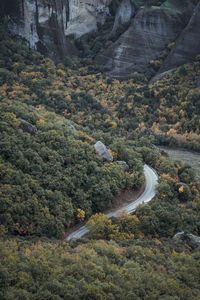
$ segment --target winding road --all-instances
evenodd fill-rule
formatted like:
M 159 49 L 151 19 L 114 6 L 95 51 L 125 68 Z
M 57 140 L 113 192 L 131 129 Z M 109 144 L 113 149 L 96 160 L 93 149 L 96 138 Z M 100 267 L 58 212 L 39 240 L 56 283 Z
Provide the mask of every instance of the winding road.
M 129 213 L 131 213 L 136 210 L 136 207 L 140 204 L 149 202 L 155 195 L 155 188 L 157 184 L 158 178 L 158 177 L 155 171 L 147 165 L 144 165 L 144 172 L 146 183 L 145 189 L 141 196 L 138 199 L 127 205 L 117 209 L 114 211 L 106 215 L 108 218 L 114 216 L 116 217 L 119 213 L 120 211 L 125 210 Z M 68 235 L 66 239 L 68 241 L 73 238 L 80 238 L 82 237 L 89 232 L 88 228 L 86 226 L 82 226 L 82 227 Z

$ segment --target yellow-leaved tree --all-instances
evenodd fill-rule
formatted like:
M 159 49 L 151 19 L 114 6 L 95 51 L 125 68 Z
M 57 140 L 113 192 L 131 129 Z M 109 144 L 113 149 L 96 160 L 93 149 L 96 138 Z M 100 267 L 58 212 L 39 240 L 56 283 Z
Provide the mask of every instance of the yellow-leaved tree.
M 81 209 L 77 209 L 77 219 L 80 221 L 84 221 L 85 217 L 85 211 Z

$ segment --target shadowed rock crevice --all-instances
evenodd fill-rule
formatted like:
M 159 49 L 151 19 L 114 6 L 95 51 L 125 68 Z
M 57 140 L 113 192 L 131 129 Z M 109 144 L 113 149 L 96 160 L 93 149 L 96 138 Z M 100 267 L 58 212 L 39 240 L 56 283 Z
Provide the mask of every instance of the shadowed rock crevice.
M 131 19 L 135 13 L 135 10 L 131 1 L 132 0 L 122 0 L 122 1 L 119 6 L 116 13 L 115 18 L 114 24 L 110 35 L 111 38 L 116 36 L 116 35 L 121 29 L 121 27 L 129 23 Z

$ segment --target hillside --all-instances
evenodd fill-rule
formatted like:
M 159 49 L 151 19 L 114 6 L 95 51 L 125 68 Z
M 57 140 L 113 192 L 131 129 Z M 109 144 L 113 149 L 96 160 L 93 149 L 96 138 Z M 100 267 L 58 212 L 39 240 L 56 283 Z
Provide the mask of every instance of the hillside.
M 131 188 L 137 189 L 143 184 L 142 163 L 142 156 L 138 152 L 133 143 L 132 147 L 118 139 L 112 138 L 110 134 L 105 134 L 97 129 L 92 134 L 89 129 L 73 123 L 76 128 L 70 127 L 70 119 L 76 119 L 63 117 L 75 109 L 74 105 L 79 106 L 94 116 L 100 106 L 93 98 L 86 94 L 76 93 L 72 101 L 66 100 L 62 103 L 59 99 L 67 97 L 63 77 L 67 79 L 67 72 L 56 67 L 52 61 L 45 59 L 35 52 L 31 51 L 12 40 L 8 40 L 1 43 L 1 58 L 7 65 L 1 69 L 2 78 L 1 95 L 1 156 L 2 204 L 1 208 L 2 222 L 10 233 L 43 235 L 61 237 L 69 226 L 73 225 L 77 219 L 77 209 L 83 209 L 87 218 L 93 213 L 110 208 L 114 199 L 121 191 Z M 106 164 L 95 152 L 94 143 L 100 139 L 112 150 L 116 161 L 125 159 L 129 167 L 129 172 L 125 173 L 121 167 L 115 162 Z M 86 102 L 81 103 L 85 96 L 92 101 Z M 5 55 L 9 50 L 13 61 Z M 28 122 L 28 128 L 23 126 L 24 121 Z M 37 133 L 30 131 L 35 128 Z
M 6 286 L 5 293 L 1 288 L 0 295 L 2 300 L 18 299 L 22 300 L 37 299 L 88 299 L 92 300 L 107 299 L 182 299 L 198 299 L 199 292 L 199 250 L 189 255 L 189 250 L 184 249 L 183 245 L 177 245 L 177 253 L 174 249 L 171 256 L 171 247 L 164 242 L 157 244 L 157 241 L 132 243 L 128 245 L 120 245 L 115 242 L 97 241 L 80 244 L 75 243 L 70 245 L 67 243 L 60 244 L 47 241 L 34 242 L 14 241 L 8 240 L 0 243 L 0 252 L 2 261 L 1 270 L 2 277 L 1 282 L 1 286 Z
M 54 44 L 54 49 L 47 43 L 53 54 L 51 60 L 49 53 L 36 51 L 27 39 L 13 32 L 10 19 L 6 17 L 0 27 L 0 287 L 0 299 L 7 300 L 113 299 L 176 300 L 198 300 L 200 296 L 199 266 L 200 260 L 200 185 L 191 166 L 177 158 L 172 161 L 164 151 L 154 145 L 183 148 L 200 152 L 200 51 L 192 57 L 166 73 L 165 65 L 179 49 L 178 45 L 184 41 L 183 35 L 187 36 L 194 17 L 193 11 L 198 9 L 198 1 L 159 1 L 105 1 L 77 4 L 75 12 L 85 15 L 92 13 L 86 24 L 98 26 L 96 32 L 84 34 L 71 42 L 73 55 L 64 47 L 65 59 L 55 59 L 61 36 L 56 42 L 49 38 L 51 34 L 46 23 L 47 11 L 58 14 L 69 4 L 67 0 L 51 1 L 38 0 L 37 14 L 45 25 L 42 32 L 38 22 L 37 30 L 45 40 Z M 112 47 L 118 45 L 120 39 L 128 38 L 127 31 L 134 33 L 135 28 L 129 26 L 141 18 L 154 15 L 155 11 L 158 20 L 180 19 L 180 39 L 164 46 L 156 58 L 150 60 L 141 72 L 129 72 L 125 78 L 114 76 L 101 66 L 95 64 L 104 51 L 111 51 L 106 41 L 112 29 Z M 159 178 L 155 197 L 147 204 L 142 203 L 131 216 L 124 211 L 109 219 L 102 213 L 128 200 L 125 195 L 141 193 L 145 184 L 143 169 L 144 163 L 154 168 Z M 30 21 L 28 8 L 33 9 L 34 1 L 17 1 L 15 8 L 10 1 L 1 4 L 7 17 L 11 9 L 13 21 L 19 21 L 17 13 L 25 7 L 23 17 Z M 66 232 L 85 223 L 91 231 L 84 239 L 65 240 Z M 122 13 L 130 4 L 132 21 L 119 28 L 117 21 L 126 19 L 127 15 Z M 86 30 L 77 26 L 78 17 L 70 18 L 70 30 Z M 97 142 L 102 142 L 106 147 L 103 154 L 97 151 Z M 100 2 L 103 6 L 103 13 L 95 14 Z M 104 20 L 106 8 L 112 15 Z M 170 14 L 165 19 L 165 13 L 169 8 Z M 58 24 L 55 18 L 49 24 Z M 145 54 L 139 49 L 139 54 L 142 58 Z M 56 25 L 54 33 L 59 29 Z

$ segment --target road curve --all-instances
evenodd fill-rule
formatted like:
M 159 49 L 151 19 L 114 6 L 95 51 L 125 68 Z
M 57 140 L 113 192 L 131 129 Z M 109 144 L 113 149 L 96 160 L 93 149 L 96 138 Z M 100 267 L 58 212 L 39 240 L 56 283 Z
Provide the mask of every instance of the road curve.
M 140 204 L 149 202 L 155 195 L 155 188 L 157 184 L 158 178 L 158 177 L 155 171 L 147 165 L 144 165 L 144 172 L 146 183 L 145 189 L 141 196 L 138 199 L 127 205 L 117 209 L 114 211 L 106 215 L 108 218 L 114 216 L 116 217 L 119 213 L 120 211 L 125 210 L 129 213 L 131 213 L 136 210 L 136 207 Z M 82 226 L 82 227 L 68 235 L 66 239 L 68 241 L 73 238 L 80 238 L 82 237 L 89 232 L 88 228 L 86 226 Z

